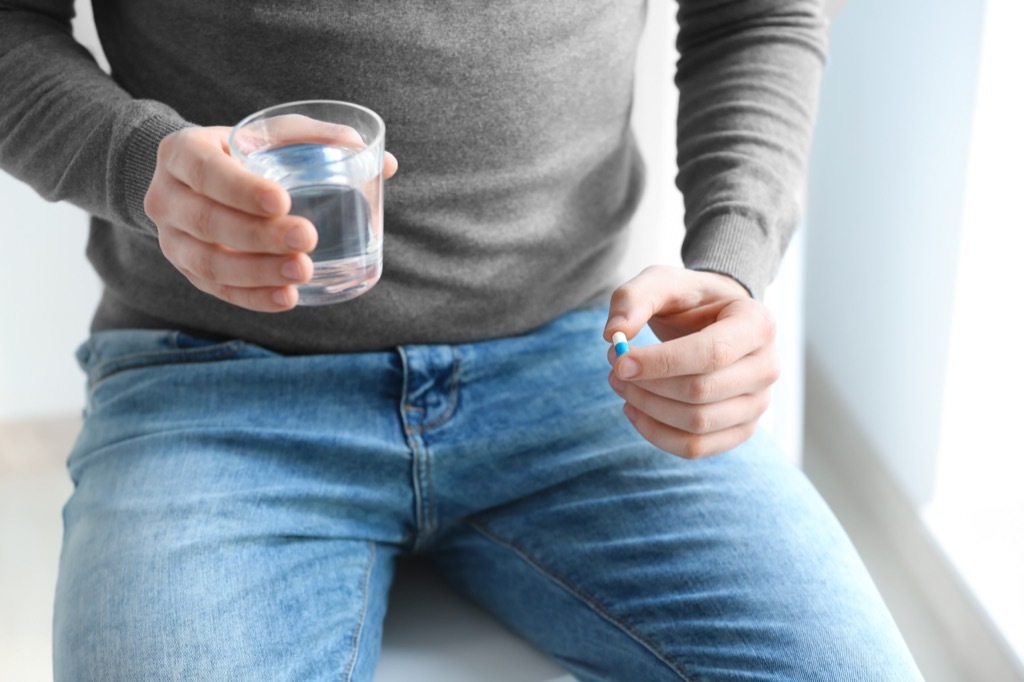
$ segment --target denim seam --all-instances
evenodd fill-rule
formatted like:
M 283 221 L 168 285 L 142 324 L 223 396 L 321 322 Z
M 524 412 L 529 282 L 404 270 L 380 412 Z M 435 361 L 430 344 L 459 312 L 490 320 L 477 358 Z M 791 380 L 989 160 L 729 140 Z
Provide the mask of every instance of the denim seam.
M 368 609 L 370 578 L 375 564 L 376 554 L 376 543 L 369 541 L 368 545 L 370 550 L 370 556 L 362 580 L 362 589 L 363 597 L 353 641 L 353 653 L 343 678 L 346 682 L 350 682 L 354 673 L 359 654 L 359 647 Z
M 410 423 L 406 411 L 410 407 L 405 405 L 401 411 L 402 430 L 406 436 L 406 444 L 412 457 L 413 498 L 416 510 L 416 530 L 412 536 L 417 537 L 430 534 L 435 528 L 432 514 L 434 513 L 433 486 L 430 473 L 430 455 L 427 451 L 427 447 L 420 430 Z M 419 544 L 419 538 L 413 544 Z
M 437 524 L 436 513 L 436 495 L 433 487 L 432 474 L 432 456 L 425 446 L 423 452 L 423 457 L 425 468 L 424 475 L 426 479 L 426 484 L 428 497 L 427 502 L 427 520 L 426 527 L 427 533 L 432 533 L 436 531 Z
M 421 438 L 416 434 L 409 441 L 413 456 L 413 474 L 417 516 L 417 531 L 414 546 L 419 546 L 423 537 L 431 535 L 436 531 L 434 490 L 432 485 L 431 468 L 431 456 Z
M 425 443 L 422 438 L 422 418 L 425 413 L 425 408 L 409 403 L 409 361 L 403 348 L 399 347 L 398 351 L 402 362 L 402 391 L 399 403 L 399 413 L 407 446 L 411 455 L 411 477 L 413 489 L 415 516 L 414 548 L 419 544 L 421 535 L 429 534 L 431 522 L 429 514 L 432 504 L 431 498 L 433 492 L 430 486 L 429 471 L 428 471 L 425 491 L 421 465 L 427 455 Z M 420 419 L 411 420 L 411 412 L 416 412 Z M 424 493 L 428 499 L 424 501 Z M 425 466 L 429 467 L 429 461 Z
M 434 428 L 450 420 L 457 409 L 459 394 L 459 381 L 460 359 L 453 349 L 453 357 L 449 390 L 445 411 L 435 419 L 421 425 L 421 432 Z M 432 466 L 432 457 L 424 442 L 423 453 L 428 499 L 427 519 L 426 528 L 428 533 L 435 533 L 438 527 L 436 494 L 433 487 Z
M 652 642 L 637 632 L 628 624 L 620 620 L 607 611 L 600 603 L 563 577 L 545 568 L 539 561 L 513 542 L 499 537 L 491 530 L 478 522 L 468 521 L 469 526 L 488 539 L 510 550 L 541 574 L 567 591 L 598 615 L 649 651 L 659 660 L 686 682 L 695 682 L 695 678 L 692 678 L 676 664 Z

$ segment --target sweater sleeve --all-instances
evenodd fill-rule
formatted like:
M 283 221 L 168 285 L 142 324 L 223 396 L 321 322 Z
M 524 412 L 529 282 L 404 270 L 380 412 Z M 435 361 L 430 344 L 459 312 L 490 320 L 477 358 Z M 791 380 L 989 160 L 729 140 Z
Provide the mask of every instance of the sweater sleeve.
M 755 298 L 760 298 L 778 271 L 783 254 L 801 216 L 807 161 L 826 46 L 827 24 L 820 0 L 680 0 L 678 50 L 680 54 L 676 78 L 680 99 L 677 130 L 678 158 L 677 184 L 684 196 L 686 233 L 682 254 L 687 268 L 728 274 L 746 287 Z
M 188 125 L 174 110 L 158 102 L 134 99 L 101 70 L 87 50 L 72 38 L 73 0 L 0 1 L 0 135 L 0 168 L 33 187 L 41 196 L 50 201 L 65 200 L 116 224 L 155 234 L 155 228 L 143 211 L 143 200 L 154 171 L 158 144 L 165 135 Z

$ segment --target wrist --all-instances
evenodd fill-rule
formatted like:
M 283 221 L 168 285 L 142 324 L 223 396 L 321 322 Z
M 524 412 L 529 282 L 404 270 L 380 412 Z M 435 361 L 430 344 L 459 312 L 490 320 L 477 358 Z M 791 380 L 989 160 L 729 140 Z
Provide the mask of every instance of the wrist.
M 738 279 L 728 274 L 709 270 L 695 270 L 702 275 L 715 280 L 728 291 L 734 294 L 738 298 L 754 298 L 749 289 Z

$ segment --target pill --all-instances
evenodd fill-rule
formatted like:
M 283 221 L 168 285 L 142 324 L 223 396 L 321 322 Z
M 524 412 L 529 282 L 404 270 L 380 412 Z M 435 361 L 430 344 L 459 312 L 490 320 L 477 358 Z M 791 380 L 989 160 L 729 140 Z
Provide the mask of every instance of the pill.
M 629 346 L 625 334 L 622 332 L 615 332 L 613 335 L 612 340 L 616 357 L 619 357 L 629 351 Z

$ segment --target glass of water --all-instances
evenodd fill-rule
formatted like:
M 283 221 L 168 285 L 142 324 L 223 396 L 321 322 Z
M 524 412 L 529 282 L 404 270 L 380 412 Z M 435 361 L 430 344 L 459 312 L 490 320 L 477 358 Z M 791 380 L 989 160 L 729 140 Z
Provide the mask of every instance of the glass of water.
M 292 201 L 291 214 L 308 218 L 318 231 L 318 243 L 311 255 L 314 265 L 314 274 L 309 282 L 298 287 L 300 305 L 323 305 L 349 300 L 366 292 L 379 280 L 382 270 L 384 123 L 378 114 L 360 105 L 336 101 L 316 100 L 281 104 L 252 114 L 236 124 L 229 138 L 230 151 L 250 171 L 278 182 L 288 191 Z

